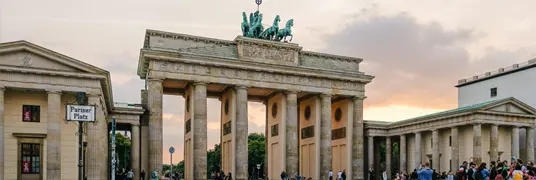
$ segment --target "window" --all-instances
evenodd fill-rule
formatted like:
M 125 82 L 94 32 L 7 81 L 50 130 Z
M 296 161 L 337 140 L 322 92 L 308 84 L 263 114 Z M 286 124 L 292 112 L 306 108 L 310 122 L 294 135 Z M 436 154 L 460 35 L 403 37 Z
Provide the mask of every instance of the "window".
M 452 141 L 450 140 L 452 140 L 450 135 L 449 137 L 449 147 L 452 146 Z
M 23 105 L 22 120 L 24 122 L 40 122 L 40 106 L 28 105 Z
M 430 140 L 431 144 L 431 148 L 433 148 L 433 139 L 431 138 Z
M 21 144 L 21 172 L 24 174 L 39 174 L 40 172 L 40 144 L 32 144 L 25 143 Z
M 493 88 L 491 88 L 490 91 L 490 96 L 492 97 L 496 97 L 497 95 L 497 88 L 495 87 Z

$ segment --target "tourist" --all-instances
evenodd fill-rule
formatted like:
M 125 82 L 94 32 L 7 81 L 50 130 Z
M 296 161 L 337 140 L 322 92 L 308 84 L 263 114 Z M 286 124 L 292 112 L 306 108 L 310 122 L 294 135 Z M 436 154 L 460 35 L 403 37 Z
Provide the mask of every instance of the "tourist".
M 475 163 L 471 162 L 466 174 L 467 176 L 467 180 L 474 180 L 474 176 L 473 175 L 476 169 L 475 168 L 476 164 L 475 166 Z
M 490 169 L 489 167 L 490 175 L 490 179 L 493 179 L 491 180 L 495 179 L 496 175 L 497 177 L 497 172 L 496 168 L 495 164 L 496 165 L 495 161 L 491 161 L 490 164 Z
M 154 170 L 151 174 L 151 180 L 159 180 L 158 173 L 158 169 L 154 169 Z
M 228 174 L 225 178 L 224 180 L 232 180 L 232 176 L 231 172 L 228 172 Z
M 433 169 L 432 178 L 432 180 L 439 180 L 440 179 L 440 175 L 436 172 L 436 169 Z
M 369 168 L 369 180 L 376 180 L 375 176 L 375 172 L 374 172 L 373 168 Z
M 510 176 L 513 180 L 523 180 L 523 174 L 521 165 L 517 164 L 516 166 L 515 164 L 514 172 L 513 170 Z
M 222 178 L 223 173 L 222 175 L 219 171 L 214 173 L 214 178 L 212 179 L 217 180 L 224 180 L 223 176 Z
M 329 170 L 328 177 L 329 180 L 333 180 L 333 174 L 332 170 Z
M 415 168 L 414 170 L 411 174 L 411 175 L 410 179 L 415 180 L 419 179 L 418 178 L 417 171 Z
M 447 179 L 450 180 L 454 180 L 455 179 L 454 176 L 455 178 L 455 173 L 451 171 L 450 170 L 447 176 Z
M 285 172 L 286 171 L 282 171 L 281 175 L 280 175 L 282 180 L 286 180 L 287 176 Z
M 421 166 L 418 171 L 418 176 L 419 180 L 432 180 L 433 171 L 428 167 L 430 166 L 429 162 L 425 162 L 424 164 L 421 164 Z
M 130 169 L 127 174 L 127 179 L 129 180 L 133 180 L 134 176 L 134 174 L 132 170 L 133 169 Z
M 384 180 L 388 180 L 387 170 L 386 172 L 385 170 L 382 174 L 382 179 Z M 389 166 L 389 168 L 390 168 L 390 167 Z
M 341 175 L 342 180 L 346 180 L 346 174 L 344 169 Z
M 144 170 L 142 170 L 140 174 L 140 178 L 141 180 L 145 180 L 145 176 L 146 174 Z
M 341 180 L 342 178 L 342 173 L 340 170 L 337 175 L 337 180 Z

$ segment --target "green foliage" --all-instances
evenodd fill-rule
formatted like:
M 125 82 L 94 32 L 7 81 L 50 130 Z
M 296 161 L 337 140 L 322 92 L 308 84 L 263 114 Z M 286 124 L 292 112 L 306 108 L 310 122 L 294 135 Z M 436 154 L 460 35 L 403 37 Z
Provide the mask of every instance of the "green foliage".
M 211 172 L 216 171 L 221 171 L 221 148 L 220 144 L 215 144 L 214 147 L 214 149 L 210 149 L 207 153 L 207 177 L 211 177 Z
M 391 171 L 392 175 L 391 176 L 395 174 L 399 169 L 399 147 L 399 143 L 395 142 L 393 144 L 392 142 L 391 155 Z M 385 157 L 386 151 L 386 144 L 384 143 L 383 142 L 380 146 L 380 151 L 381 157 L 380 155 L 381 168 L 381 172 L 385 171 L 386 165 L 386 155 Z
M 265 161 L 265 156 L 266 148 L 265 139 L 266 141 L 264 134 L 258 133 L 250 133 L 248 137 L 248 166 L 250 174 L 253 175 L 253 173 L 258 171 L 256 170 L 257 164 L 261 164 L 261 171 L 265 168 L 263 168 Z M 263 173 L 258 173 L 261 174 Z
M 118 160 L 118 164 L 116 164 L 116 166 L 118 170 L 122 170 L 123 168 L 127 171 L 131 168 L 130 163 L 130 156 L 131 144 L 130 139 L 126 137 L 122 134 L 120 132 L 116 132 L 115 138 L 116 140 L 116 159 Z M 111 135 L 110 137 L 110 143 L 111 141 Z

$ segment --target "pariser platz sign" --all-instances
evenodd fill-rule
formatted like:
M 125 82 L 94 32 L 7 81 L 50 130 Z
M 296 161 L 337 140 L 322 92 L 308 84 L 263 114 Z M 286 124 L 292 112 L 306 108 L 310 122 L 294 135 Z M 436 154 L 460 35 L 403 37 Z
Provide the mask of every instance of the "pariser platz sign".
M 66 106 L 66 120 L 69 121 L 75 121 L 94 122 L 95 120 L 96 113 L 95 110 L 95 106 L 91 105 L 76 105 L 70 104 Z

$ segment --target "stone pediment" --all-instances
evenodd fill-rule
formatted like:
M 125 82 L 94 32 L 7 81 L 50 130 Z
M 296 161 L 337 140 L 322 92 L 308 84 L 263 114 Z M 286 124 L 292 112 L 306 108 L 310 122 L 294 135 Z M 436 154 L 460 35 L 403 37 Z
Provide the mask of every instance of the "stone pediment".
M 509 114 L 530 115 L 536 115 L 536 110 L 532 107 L 524 103 L 517 99 L 513 98 L 505 98 L 507 99 L 500 100 L 496 103 L 491 104 L 484 107 L 479 111 L 494 113 L 505 113 Z
M 107 75 L 106 71 L 83 62 L 61 54 L 26 41 L 15 41 L 17 42 L 0 43 L 0 66 L 27 69 L 36 69 L 49 70 L 63 72 L 75 72 Z

